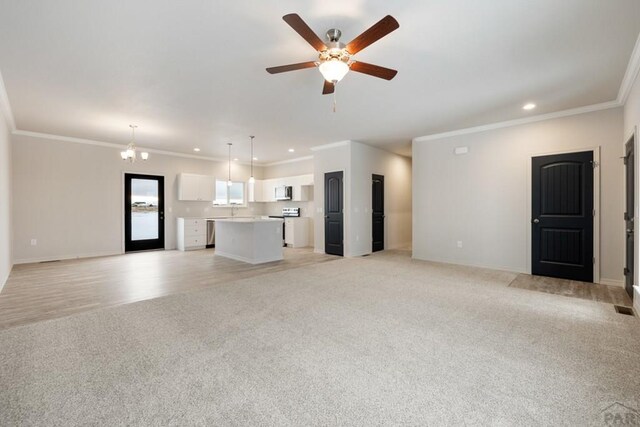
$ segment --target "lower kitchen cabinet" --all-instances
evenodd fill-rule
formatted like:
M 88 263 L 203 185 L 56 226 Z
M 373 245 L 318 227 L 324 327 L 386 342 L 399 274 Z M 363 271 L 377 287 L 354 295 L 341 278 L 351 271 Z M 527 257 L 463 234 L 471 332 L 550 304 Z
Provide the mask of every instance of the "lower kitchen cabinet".
M 290 218 L 285 218 L 285 244 L 290 247 L 305 247 L 309 246 L 309 218 L 303 217 L 294 217 Z
M 201 249 L 205 249 L 206 245 L 206 220 L 198 218 L 177 218 L 177 249 L 183 251 Z

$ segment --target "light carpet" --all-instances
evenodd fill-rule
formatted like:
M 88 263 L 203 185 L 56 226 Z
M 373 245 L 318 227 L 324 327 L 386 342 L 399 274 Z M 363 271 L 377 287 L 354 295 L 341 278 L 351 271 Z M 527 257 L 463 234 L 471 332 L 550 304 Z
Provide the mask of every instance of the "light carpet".
M 604 409 L 616 401 L 636 410 L 640 407 L 640 323 L 637 318 L 616 314 L 611 305 L 507 287 L 516 274 L 409 260 L 406 254 L 390 252 L 365 258 L 340 260 L 218 285 L 214 288 L 160 298 L 0 331 L 0 425 L 441 425 L 445 424 L 490 425 L 574 425 L 601 424 Z

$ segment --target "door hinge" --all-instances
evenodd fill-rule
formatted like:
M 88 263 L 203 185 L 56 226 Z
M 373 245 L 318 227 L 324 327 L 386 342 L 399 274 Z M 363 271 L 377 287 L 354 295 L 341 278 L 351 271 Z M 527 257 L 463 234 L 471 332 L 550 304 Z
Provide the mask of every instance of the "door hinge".
M 592 262 L 595 266 L 596 261 L 595 257 L 592 258 Z
M 592 212 L 592 216 L 595 217 L 596 215 L 596 213 L 595 208 Z
M 592 165 L 592 166 L 594 169 L 599 166 L 599 163 L 596 161 L 592 161 L 594 160 L 590 161 Z
M 623 270 L 624 277 L 625 276 L 627 276 L 630 272 L 630 270 L 629 269 L 625 267 Z

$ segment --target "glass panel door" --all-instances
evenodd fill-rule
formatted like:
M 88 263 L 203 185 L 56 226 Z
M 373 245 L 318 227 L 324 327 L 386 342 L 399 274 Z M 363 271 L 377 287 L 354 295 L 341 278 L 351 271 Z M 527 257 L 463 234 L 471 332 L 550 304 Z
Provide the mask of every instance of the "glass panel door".
M 125 174 L 125 252 L 164 248 L 164 186 L 163 177 L 133 174 Z

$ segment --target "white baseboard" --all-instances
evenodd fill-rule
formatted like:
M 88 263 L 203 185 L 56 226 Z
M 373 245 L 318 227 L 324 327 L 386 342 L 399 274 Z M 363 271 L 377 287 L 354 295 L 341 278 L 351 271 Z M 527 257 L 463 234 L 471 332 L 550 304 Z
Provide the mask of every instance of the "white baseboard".
M 611 279 L 601 278 L 599 282 L 599 284 L 612 286 L 623 287 L 624 289 L 624 285 L 625 285 L 623 280 L 619 280 Z
M 388 245 L 390 246 L 384 249 L 393 250 L 412 250 L 412 243 L 413 242 L 409 241 L 407 242 L 399 243 L 395 245 Z
M 479 268 L 501 271 L 513 273 L 517 273 L 530 274 L 523 269 L 506 266 L 486 264 L 472 263 L 466 263 L 455 260 L 444 259 L 436 258 L 419 258 L 412 254 L 412 259 L 441 263 L 448 264 Z
M 120 255 L 123 253 L 119 251 L 103 251 L 105 252 L 100 252 L 81 254 L 54 256 L 20 259 L 14 260 L 14 264 L 24 264 L 46 262 L 61 260 L 67 260 L 85 258 L 103 257 L 106 256 Z
M 283 260 L 283 256 L 277 257 L 273 257 L 257 259 L 251 259 L 241 256 L 218 251 L 216 251 L 215 256 L 221 256 L 227 258 L 251 264 L 260 264 L 270 262 L 279 261 Z
M 9 269 L 9 271 L 6 276 L 7 277 L 1 278 L 0 279 L 0 292 L 1 292 L 9 277 L 13 266 Z

